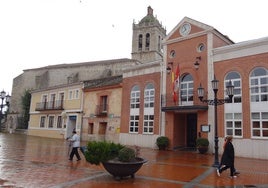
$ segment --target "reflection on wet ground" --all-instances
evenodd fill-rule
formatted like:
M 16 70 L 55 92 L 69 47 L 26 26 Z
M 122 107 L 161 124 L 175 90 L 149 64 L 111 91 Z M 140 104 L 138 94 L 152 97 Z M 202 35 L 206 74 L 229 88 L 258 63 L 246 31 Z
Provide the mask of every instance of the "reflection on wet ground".
M 131 188 L 135 187 L 142 188 L 158 188 L 169 187 L 169 188 L 190 187 L 268 187 L 268 160 L 261 160 L 245 158 L 236 158 L 236 168 L 242 173 L 235 179 L 229 179 L 229 170 L 223 173 L 219 178 L 211 164 L 213 164 L 214 156 L 207 154 L 200 154 L 195 151 L 161 151 L 143 148 L 140 150 L 140 155 L 148 160 L 136 174 L 135 178 L 126 178 L 120 181 L 116 181 L 111 175 L 106 172 L 102 166 L 91 165 L 86 162 L 84 158 L 80 161 L 68 162 L 68 142 L 65 140 L 36 137 L 19 134 L 10 134 L 0 133 L 0 187 L 24 187 L 28 188 L 35 187 L 44 188 L 48 187 L 107 188 L 111 188 L 126 187 Z

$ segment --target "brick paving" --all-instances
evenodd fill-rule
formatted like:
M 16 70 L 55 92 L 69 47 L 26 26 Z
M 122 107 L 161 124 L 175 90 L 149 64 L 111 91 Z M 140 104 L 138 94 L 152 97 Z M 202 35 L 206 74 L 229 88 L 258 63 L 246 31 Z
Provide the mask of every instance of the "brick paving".
M 218 177 L 214 167 L 212 167 L 214 156 L 209 154 L 202 155 L 195 151 L 161 151 L 143 148 L 140 151 L 141 156 L 148 160 L 136 174 L 134 178 L 125 178 L 119 181 L 114 179 L 111 175 L 106 172 L 102 166 L 90 165 L 83 157 L 81 161 L 68 162 L 68 143 L 66 140 L 43 138 L 16 134 L 0 133 L 0 187 L 21 188 L 45 188 L 49 187 L 58 188 L 64 187 L 77 188 L 119 188 L 123 187 L 134 188 L 161 188 L 165 187 L 172 188 L 188 187 L 199 188 L 225 187 L 230 188 L 259 187 L 261 188 L 268 187 L 268 160 L 261 160 L 236 157 L 235 166 L 242 173 L 235 179 L 229 179 L 229 170 L 224 172 Z

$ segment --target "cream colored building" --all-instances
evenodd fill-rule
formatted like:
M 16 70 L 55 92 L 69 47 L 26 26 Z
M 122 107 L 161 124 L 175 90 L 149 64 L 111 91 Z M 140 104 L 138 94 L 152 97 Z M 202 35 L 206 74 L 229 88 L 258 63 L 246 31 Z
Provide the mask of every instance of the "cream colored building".
M 83 88 L 84 93 L 83 108 L 83 117 L 82 135 L 82 140 L 103 140 L 110 141 L 118 143 L 119 141 L 120 126 L 121 118 L 122 94 L 122 76 L 114 76 L 101 79 L 85 81 Z
M 56 138 L 65 138 L 69 137 L 74 129 L 78 132 L 80 132 L 82 121 L 82 108 L 83 100 L 82 83 L 77 83 L 75 84 L 70 84 L 57 86 L 42 90 L 38 90 L 32 91 L 31 95 L 32 94 L 30 110 L 30 118 L 28 130 L 28 135 L 32 135 L 36 136 Z
M 77 83 L 86 80 L 103 78 L 107 77 L 112 76 L 122 75 L 122 70 L 125 68 L 135 66 L 141 63 L 136 60 L 125 58 L 120 59 L 116 59 L 96 61 L 77 63 L 51 65 L 43 67 L 24 70 L 22 74 L 18 76 L 13 79 L 12 92 L 11 96 L 12 96 L 10 104 L 10 111 L 12 116 L 14 129 L 19 128 L 25 128 L 18 124 L 18 119 L 21 119 L 23 112 L 21 104 L 21 98 L 26 90 L 34 91 L 37 90 L 49 90 L 49 88 L 56 87 L 60 85 L 67 84 Z

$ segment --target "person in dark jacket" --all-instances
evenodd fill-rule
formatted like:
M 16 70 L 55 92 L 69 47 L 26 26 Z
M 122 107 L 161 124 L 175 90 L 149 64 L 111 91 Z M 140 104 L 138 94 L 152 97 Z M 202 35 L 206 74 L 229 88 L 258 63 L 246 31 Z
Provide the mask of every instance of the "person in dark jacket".
M 222 165 L 217 171 L 218 176 L 220 176 L 221 173 L 229 168 L 230 168 L 230 176 L 231 178 L 235 178 L 238 176 L 235 176 L 234 159 L 235 155 L 234 152 L 234 148 L 232 142 L 232 136 L 228 136 L 226 142 L 225 146 L 221 160 L 221 165 Z
M 223 149 L 224 152 L 225 148 L 227 141 L 228 136 L 224 138 Z M 241 173 L 237 171 L 235 167 L 234 168 L 234 175 L 239 174 Z M 222 159 L 221 162 L 218 168 L 219 169 L 223 167 L 224 167 L 226 166 L 222 164 Z

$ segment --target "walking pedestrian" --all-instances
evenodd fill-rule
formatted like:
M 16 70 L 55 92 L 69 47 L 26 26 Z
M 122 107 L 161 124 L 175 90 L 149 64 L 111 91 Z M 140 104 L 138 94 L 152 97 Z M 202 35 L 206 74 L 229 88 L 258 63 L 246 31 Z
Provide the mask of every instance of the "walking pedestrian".
M 225 148 L 227 141 L 228 136 L 224 138 L 223 149 L 224 152 Z M 218 169 L 225 167 L 227 165 L 222 164 L 222 158 L 219 166 Z M 239 174 L 241 173 L 237 171 L 235 167 L 234 168 L 234 174 L 237 175 L 235 174 Z
M 77 159 L 78 162 L 79 160 L 80 162 L 81 158 L 78 152 L 78 148 L 80 148 L 80 138 L 76 131 L 74 129 L 73 132 L 73 136 L 69 140 L 72 144 L 72 150 L 69 157 L 69 160 L 72 161 L 74 156 L 75 155 Z
M 217 170 L 217 174 L 219 177 L 221 173 L 229 168 L 230 168 L 230 176 L 231 178 L 235 178 L 238 176 L 235 176 L 234 159 L 235 155 L 234 152 L 234 148 L 232 142 L 232 136 L 228 136 L 226 139 L 226 142 L 224 148 L 223 154 L 221 160 L 221 165 Z

